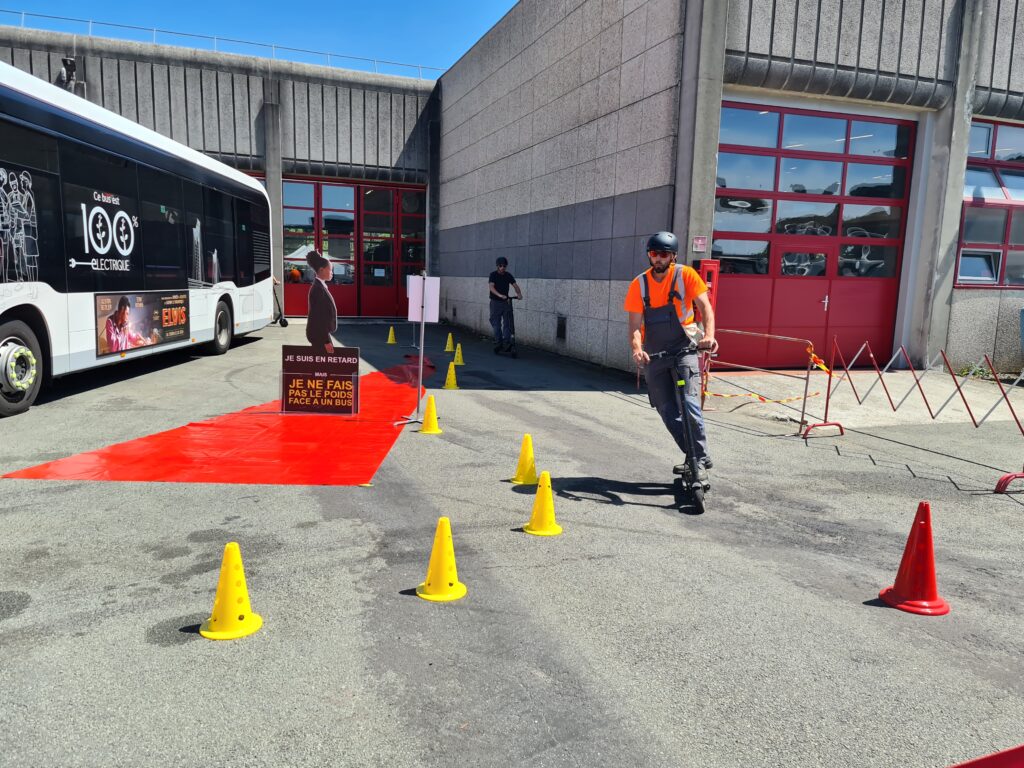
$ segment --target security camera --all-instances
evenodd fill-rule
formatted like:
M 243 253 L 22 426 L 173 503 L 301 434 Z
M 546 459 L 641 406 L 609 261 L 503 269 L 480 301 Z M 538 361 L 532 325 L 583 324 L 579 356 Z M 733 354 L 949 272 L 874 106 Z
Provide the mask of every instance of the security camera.
M 76 64 L 74 58 L 62 58 L 62 68 L 58 79 L 61 86 L 67 90 L 73 90 L 76 79 Z

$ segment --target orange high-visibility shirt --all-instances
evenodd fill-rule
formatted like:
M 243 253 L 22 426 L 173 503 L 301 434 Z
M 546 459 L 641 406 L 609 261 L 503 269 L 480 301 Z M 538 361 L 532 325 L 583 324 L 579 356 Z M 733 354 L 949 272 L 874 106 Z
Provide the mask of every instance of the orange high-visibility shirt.
M 708 286 L 694 269 L 685 265 L 674 265 L 672 269 L 666 271 L 664 279 L 659 282 L 654 279 L 652 270 L 648 269 L 630 283 L 622 308 L 627 312 L 643 313 L 644 305 L 640 289 L 640 283 L 645 273 L 648 277 L 650 307 L 655 308 L 666 305 L 671 288 L 677 285 L 678 277 L 673 270 L 682 269 L 683 300 L 673 299 L 677 314 L 681 315 L 681 308 L 686 308 L 681 320 L 685 326 L 694 323 L 693 299 L 708 291 Z

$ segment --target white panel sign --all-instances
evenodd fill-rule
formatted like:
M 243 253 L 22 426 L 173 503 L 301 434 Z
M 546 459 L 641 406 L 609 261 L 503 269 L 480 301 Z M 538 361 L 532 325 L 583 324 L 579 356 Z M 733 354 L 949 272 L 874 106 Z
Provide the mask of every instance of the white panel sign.
M 437 323 L 439 319 L 439 312 L 440 278 L 415 275 L 407 275 L 408 310 L 408 320 L 419 322 L 422 318 L 425 322 Z

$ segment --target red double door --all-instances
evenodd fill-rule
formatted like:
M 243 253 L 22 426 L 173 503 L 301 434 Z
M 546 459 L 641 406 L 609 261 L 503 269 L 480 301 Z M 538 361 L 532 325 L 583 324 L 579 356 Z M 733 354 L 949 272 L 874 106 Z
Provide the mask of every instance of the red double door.
M 745 331 L 763 336 L 748 336 L 726 333 L 720 335 L 722 360 L 749 366 L 771 368 L 805 368 L 808 361 L 807 345 L 798 341 L 763 338 L 770 335 L 810 341 L 815 353 L 828 362 L 833 336 L 848 364 L 866 340 L 882 366 L 891 354 L 899 284 L 899 277 L 872 277 L 874 262 L 870 247 L 861 248 L 821 242 L 821 238 L 795 238 L 775 241 L 772 246 L 765 275 L 722 274 L 718 287 L 718 323 L 721 328 Z M 858 366 L 870 363 L 865 353 L 858 360 Z
M 305 246 L 315 247 L 331 262 L 332 275 L 326 286 L 335 300 L 339 316 L 400 317 L 407 313 L 406 275 L 421 273 L 425 266 L 426 194 L 424 188 L 352 184 L 306 179 L 286 179 L 284 185 L 284 312 L 290 316 L 302 316 L 308 313 L 308 293 L 315 274 L 305 263 Z

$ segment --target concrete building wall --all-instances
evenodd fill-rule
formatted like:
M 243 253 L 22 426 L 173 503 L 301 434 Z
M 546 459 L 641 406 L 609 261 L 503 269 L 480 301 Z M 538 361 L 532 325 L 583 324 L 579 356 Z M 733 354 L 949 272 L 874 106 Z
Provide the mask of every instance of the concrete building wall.
M 487 279 L 497 256 L 505 255 L 527 298 L 516 309 L 516 336 L 525 342 L 608 365 L 628 366 L 625 318 L 620 307 L 628 280 L 645 267 L 644 242 L 649 233 L 672 225 L 683 2 L 679 0 L 522 0 L 441 78 L 441 161 L 438 264 L 442 282 L 444 317 L 489 334 Z M 555 338 L 559 315 L 566 317 L 566 339 Z
M 1024 291 L 1003 291 L 959 289 L 953 290 L 949 336 L 946 351 L 953 365 L 958 368 L 982 361 L 983 355 L 989 355 L 998 372 L 1016 372 L 1024 369 L 1024 354 L 1021 342 L 1021 314 L 1024 310 Z

